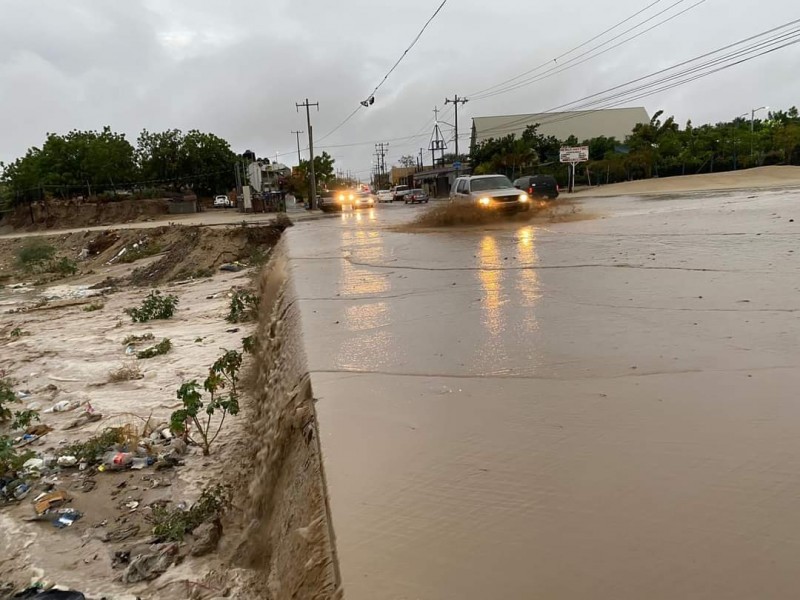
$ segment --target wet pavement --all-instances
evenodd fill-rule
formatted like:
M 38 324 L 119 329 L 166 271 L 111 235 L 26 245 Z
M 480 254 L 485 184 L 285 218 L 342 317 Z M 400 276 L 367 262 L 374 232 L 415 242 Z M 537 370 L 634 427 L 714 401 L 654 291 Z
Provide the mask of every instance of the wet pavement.
M 392 230 L 426 207 L 385 206 L 297 225 L 287 235 L 319 417 L 328 488 L 347 599 L 624 598 L 638 599 L 791 597 L 800 584 L 795 561 L 800 543 L 800 438 L 797 434 L 800 380 L 800 208 L 796 192 L 743 193 L 655 199 L 618 198 L 588 201 L 582 210 L 598 219 L 543 225 L 512 224 L 411 234 Z

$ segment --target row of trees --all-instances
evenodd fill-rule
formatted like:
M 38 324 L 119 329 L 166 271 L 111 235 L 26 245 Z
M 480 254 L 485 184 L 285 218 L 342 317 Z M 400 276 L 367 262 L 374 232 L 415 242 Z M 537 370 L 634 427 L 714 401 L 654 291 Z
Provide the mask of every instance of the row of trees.
M 21 157 L 7 165 L 0 163 L 0 191 L 15 204 L 40 199 L 46 195 L 64 198 L 155 188 L 177 191 L 191 189 L 202 196 L 228 191 L 235 183 L 234 167 L 237 158 L 226 141 L 213 134 L 192 130 L 185 133 L 176 129 L 156 133 L 145 130 L 140 134 L 135 147 L 122 135 L 105 126 L 101 131 L 71 131 L 64 135 L 50 133 L 41 148 L 32 147 Z
M 553 174 L 561 179 L 566 180 L 566 169 L 558 163 L 560 146 L 589 145 L 590 161 L 580 173 L 584 180 L 590 178 L 593 183 L 609 183 L 643 178 L 726 171 L 765 165 L 786 164 L 800 165 L 800 116 L 796 107 L 787 110 L 770 112 L 767 119 L 753 121 L 743 116 L 730 121 L 694 127 L 690 121 L 682 129 L 672 116 L 662 120 L 663 111 L 657 112 L 649 123 L 638 124 L 625 140 L 603 137 L 580 141 L 573 136 L 563 141 L 538 134 L 538 126 L 529 126 L 519 138 L 513 134 L 487 140 L 472 147 L 471 158 L 475 173 L 501 172 L 512 178 L 535 172 Z

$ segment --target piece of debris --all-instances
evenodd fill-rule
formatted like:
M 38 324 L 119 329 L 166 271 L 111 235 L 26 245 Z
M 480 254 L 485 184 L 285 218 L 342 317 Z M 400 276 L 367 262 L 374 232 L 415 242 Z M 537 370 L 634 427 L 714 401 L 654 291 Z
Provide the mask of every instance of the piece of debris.
M 107 542 L 120 542 L 136 536 L 140 530 L 140 526 L 133 524 L 123 524 L 102 536 L 102 541 Z
M 37 515 L 41 516 L 53 509 L 62 505 L 70 500 L 70 496 L 65 491 L 56 491 L 36 498 L 34 505 L 34 509 Z
M 64 509 L 58 509 L 55 511 L 57 516 L 53 523 L 55 527 L 60 529 L 69 527 L 76 521 L 82 518 L 83 514 L 75 509 L 68 508 Z
M 192 556 L 203 556 L 215 551 L 222 533 L 222 527 L 219 518 L 215 520 L 199 525 L 192 534 L 194 538 L 190 552 Z
M 239 262 L 230 263 L 222 264 L 219 268 L 220 271 L 234 272 L 238 272 L 247 267 Z
M 178 551 L 178 544 L 172 543 L 156 546 L 157 551 L 145 554 L 140 554 L 130 559 L 129 564 L 122 576 L 122 583 L 129 584 L 155 579 L 166 571 L 174 561 Z

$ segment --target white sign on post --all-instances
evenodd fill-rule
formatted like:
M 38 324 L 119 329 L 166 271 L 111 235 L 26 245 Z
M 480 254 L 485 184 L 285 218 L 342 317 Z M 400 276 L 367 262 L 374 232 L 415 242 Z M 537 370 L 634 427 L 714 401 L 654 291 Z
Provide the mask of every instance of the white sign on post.
M 565 163 L 572 163 L 585 162 L 589 160 L 589 146 L 581 146 L 577 147 L 560 147 L 560 162 Z

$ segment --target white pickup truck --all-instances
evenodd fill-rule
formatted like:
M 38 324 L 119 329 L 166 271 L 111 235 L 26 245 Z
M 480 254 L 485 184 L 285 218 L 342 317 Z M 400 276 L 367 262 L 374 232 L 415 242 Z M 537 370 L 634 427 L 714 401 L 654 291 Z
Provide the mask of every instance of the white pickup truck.
M 392 198 L 392 202 L 397 201 L 404 201 L 404 196 L 410 193 L 411 189 L 408 185 L 398 185 L 391 188 Z

